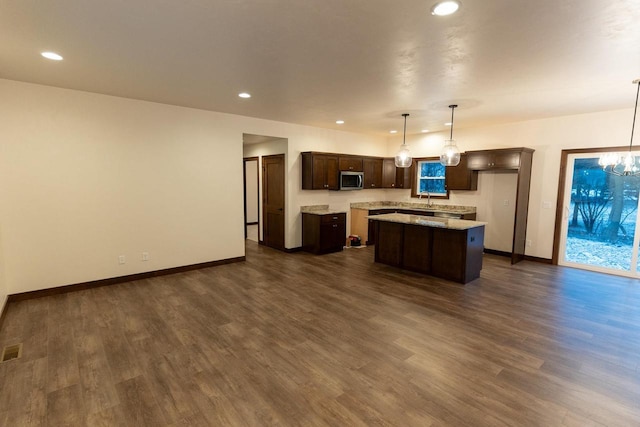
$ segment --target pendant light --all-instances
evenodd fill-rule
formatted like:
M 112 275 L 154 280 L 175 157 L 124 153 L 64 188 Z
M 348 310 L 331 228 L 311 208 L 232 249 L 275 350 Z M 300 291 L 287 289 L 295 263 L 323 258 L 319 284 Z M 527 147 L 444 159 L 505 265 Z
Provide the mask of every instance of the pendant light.
M 599 160 L 599 165 L 602 166 L 604 171 L 612 175 L 621 176 L 640 176 L 640 169 L 636 163 L 636 159 L 632 153 L 632 148 L 635 124 L 638 106 L 638 97 L 640 94 L 640 79 L 636 79 L 632 83 L 638 86 L 637 90 L 634 113 L 632 125 L 631 136 L 628 153 L 623 154 L 612 152 L 603 154 Z
M 405 168 L 410 167 L 412 163 L 412 157 L 408 147 L 406 144 L 406 123 L 407 117 L 411 114 L 407 113 L 403 113 L 402 115 L 404 118 L 404 123 L 403 142 L 398 151 L 395 157 L 395 163 L 396 167 Z
M 444 166 L 457 166 L 460 161 L 460 152 L 457 146 L 455 141 L 452 137 L 453 133 L 454 121 L 454 109 L 459 105 L 449 105 L 449 108 L 451 108 L 451 120 L 450 139 L 445 141 L 445 143 L 442 154 L 440 156 L 440 163 Z

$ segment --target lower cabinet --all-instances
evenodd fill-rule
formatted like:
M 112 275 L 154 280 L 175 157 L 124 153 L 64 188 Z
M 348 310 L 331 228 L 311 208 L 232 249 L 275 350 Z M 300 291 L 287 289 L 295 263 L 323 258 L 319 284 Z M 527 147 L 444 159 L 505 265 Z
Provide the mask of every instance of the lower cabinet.
M 317 254 L 341 251 L 344 246 L 346 238 L 346 213 L 328 214 L 322 214 L 302 213 L 303 250 Z

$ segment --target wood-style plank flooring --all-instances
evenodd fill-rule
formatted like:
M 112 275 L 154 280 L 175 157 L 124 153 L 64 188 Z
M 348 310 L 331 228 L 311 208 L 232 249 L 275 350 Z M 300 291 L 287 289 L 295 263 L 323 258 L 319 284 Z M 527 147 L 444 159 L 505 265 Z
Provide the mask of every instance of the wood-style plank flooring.
M 283 253 L 248 242 L 246 262 L 10 304 L 0 336 L 0 346 L 23 342 L 23 358 L 0 364 L 0 426 L 103 426 L 269 426 L 640 426 L 640 281 L 527 262 L 512 267 L 506 258 L 486 255 L 481 278 L 465 286 L 373 263 L 373 247 L 322 256 Z

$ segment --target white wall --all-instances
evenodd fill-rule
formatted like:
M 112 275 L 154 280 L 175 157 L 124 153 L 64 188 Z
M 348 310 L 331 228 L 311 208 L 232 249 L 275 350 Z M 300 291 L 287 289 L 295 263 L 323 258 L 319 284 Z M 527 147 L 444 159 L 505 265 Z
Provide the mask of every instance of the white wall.
M 244 256 L 242 181 L 242 135 L 233 116 L 191 109 L 16 82 L 0 80 L 0 183 L 0 222 L 3 228 L 2 240 L 5 281 L 9 294 L 216 260 Z M 149 252 L 151 260 L 144 262 L 140 259 L 143 251 Z M 118 264 L 119 254 L 127 256 L 125 265 Z
M 246 208 L 247 213 L 246 222 L 249 223 L 254 223 L 258 222 L 259 214 L 259 208 L 258 199 L 259 195 L 258 184 L 258 167 L 259 163 L 258 160 L 245 161 L 245 186 Z
M 552 258 L 553 240 L 561 151 L 565 149 L 617 146 L 628 145 L 633 114 L 633 109 L 620 110 L 580 115 L 558 117 L 486 127 L 470 128 L 465 129 L 456 127 L 454 131 L 454 137 L 457 141 L 461 151 L 513 147 L 528 147 L 534 149 L 529 211 L 527 227 L 527 238 L 533 245 L 525 250 L 527 255 L 544 258 Z M 408 137 L 408 143 L 415 157 L 438 155 L 446 138 L 449 133 L 435 133 Z M 482 197 L 485 191 L 481 181 L 477 192 L 452 191 L 450 200 L 443 203 L 479 206 L 484 203 Z M 387 155 L 392 155 L 399 145 L 398 138 L 393 138 L 388 143 Z M 550 202 L 551 207 L 547 209 L 543 208 L 543 202 Z M 410 198 L 407 192 L 398 198 L 405 199 Z M 461 118 L 456 123 L 463 123 L 463 115 L 456 115 Z

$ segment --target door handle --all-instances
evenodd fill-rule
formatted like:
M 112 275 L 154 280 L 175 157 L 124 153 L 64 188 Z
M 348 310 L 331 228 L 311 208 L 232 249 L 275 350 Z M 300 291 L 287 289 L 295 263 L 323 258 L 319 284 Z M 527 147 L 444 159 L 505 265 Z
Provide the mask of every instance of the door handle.
M 363 186 L 363 177 L 360 175 L 358 175 L 358 187 L 362 188 Z

